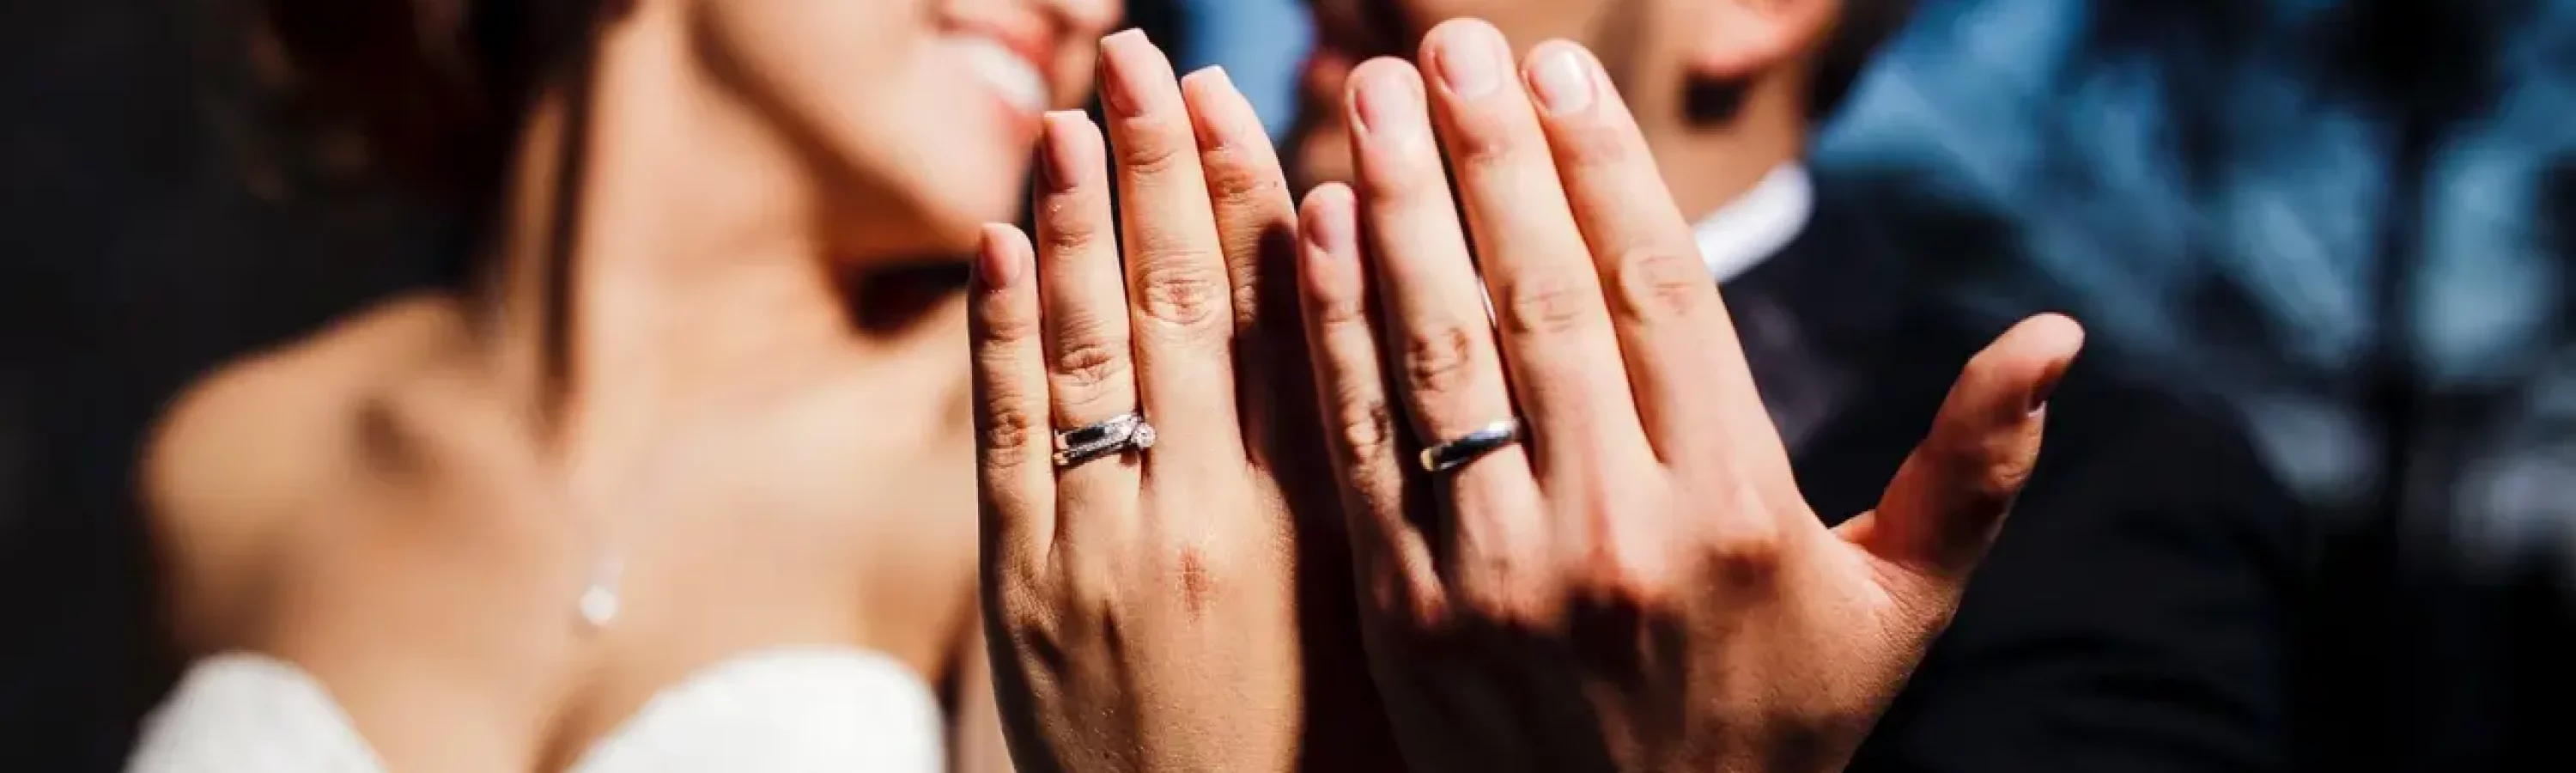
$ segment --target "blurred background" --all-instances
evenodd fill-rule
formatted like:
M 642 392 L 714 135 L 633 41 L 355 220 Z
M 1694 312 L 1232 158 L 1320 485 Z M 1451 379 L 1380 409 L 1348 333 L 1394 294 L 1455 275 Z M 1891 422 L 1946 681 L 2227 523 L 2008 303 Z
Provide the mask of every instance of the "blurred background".
M 2369 769 L 2493 770 L 2509 748 L 2552 748 L 2572 669 L 2565 589 L 2576 538 L 2576 318 L 2568 307 L 2576 242 L 2576 3 L 2519 0 L 1934 0 L 1876 60 L 1814 154 L 1820 192 L 1882 216 L 1920 249 L 1959 258 L 1963 305 L 2004 319 L 2040 307 L 2075 311 L 2137 377 L 2220 404 L 2254 436 L 2270 471 L 2304 499 L 2317 533 L 2336 646 L 2307 654 L 2385 680 L 2376 705 L 2340 707 L 2386 735 L 2351 739 L 2352 758 Z M 256 55 L 218 4 L 195 0 L 95 0 L 0 6 L 0 394 L 0 770 L 108 770 L 119 764 L 136 722 L 177 673 L 155 644 L 149 563 L 132 499 L 132 461 L 147 423 L 178 388 L 216 362 L 308 332 L 333 316 L 438 277 L 457 224 L 361 184 L 290 196 L 260 138 Z M 1225 64 L 1277 130 L 1285 128 L 1308 27 L 1298 0 L 1131 0 L 1131 16 L 1190 64 Z

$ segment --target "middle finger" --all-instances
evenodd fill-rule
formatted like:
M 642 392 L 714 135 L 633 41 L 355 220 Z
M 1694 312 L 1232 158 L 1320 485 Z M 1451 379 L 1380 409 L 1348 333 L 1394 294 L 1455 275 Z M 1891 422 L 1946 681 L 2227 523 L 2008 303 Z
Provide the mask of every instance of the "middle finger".
M 1232 284 L 1216 227 L 1193 125 L 1169 61 L 1142 33 L 1131 31 L 1111 36 L 1102 42 L 1103 98 L 1116 167 L 1139 390 L 1144 412 L 1164 433 L 1170 448 L 1147 458 L 1148 476 L 1160 470 L 1241 458 L 1241 438 L 1234 397 Z

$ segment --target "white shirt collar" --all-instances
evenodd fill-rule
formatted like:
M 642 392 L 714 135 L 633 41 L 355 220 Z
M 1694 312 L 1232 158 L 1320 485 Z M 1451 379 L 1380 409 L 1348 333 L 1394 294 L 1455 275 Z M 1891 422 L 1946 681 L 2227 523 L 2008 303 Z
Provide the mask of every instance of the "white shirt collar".
M 1713 277 L 1721 283 L 1736 278 L 1781 251 L 1806 227 L 1814 207 L 1812 181 L 1802 164 L 1792 161 L 1776 167 L 1748 191 L 1693 226 L 1699 249 Z

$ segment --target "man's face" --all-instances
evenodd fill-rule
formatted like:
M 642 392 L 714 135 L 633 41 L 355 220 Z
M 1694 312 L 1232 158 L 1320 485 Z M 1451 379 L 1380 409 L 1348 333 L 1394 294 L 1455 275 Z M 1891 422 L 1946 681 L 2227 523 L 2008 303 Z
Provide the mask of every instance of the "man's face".
M 1377 56 L 1414 57 L 1421 37 L 1440 22 L 1459 17 L 1481 18 L 1498 26 L 1520 51 L 1553 37 L 1574 40 L 1593 49 L 1623 90 L 1639 120 L 1649 125 L 1667 112 L 1659 95 L 1679 92 L 1685 38 L 1677 32 L 1685 27 L 1658 17 L 1679 12 L 1685 5 L 1677 0 L 1308 0 L 1316 20 L 1316 46 L 1304 72 L 1298 125 L 1289 140 L 1292 170 L 1300 189 L 1325 181 L 1349 181 L 1352 177 L 1343 96 L 1346 77 L 1356 64 Z

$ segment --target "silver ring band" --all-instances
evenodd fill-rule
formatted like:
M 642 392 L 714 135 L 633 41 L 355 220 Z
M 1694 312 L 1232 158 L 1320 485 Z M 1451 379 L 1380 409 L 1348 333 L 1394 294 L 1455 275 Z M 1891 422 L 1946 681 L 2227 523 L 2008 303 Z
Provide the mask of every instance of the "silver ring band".
M 1493 422 L 1463 436 L 1426 447 L 1419 453 L 1419 464 L 1425 472 L 1440 473 L 1456 469 L 1494 451 L 1520 442 L 1522 438 L 1522 423 L 1514 417 Z
M 1057 468 L 1072 467 L 1102 456 L 1151 448 L 1157 440 L 1157 432 L 1140 412 L 1130 412 L 1075 429 L 1055 432 L 1053 438 L 1053 461 Z

